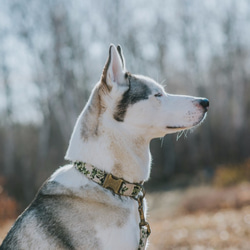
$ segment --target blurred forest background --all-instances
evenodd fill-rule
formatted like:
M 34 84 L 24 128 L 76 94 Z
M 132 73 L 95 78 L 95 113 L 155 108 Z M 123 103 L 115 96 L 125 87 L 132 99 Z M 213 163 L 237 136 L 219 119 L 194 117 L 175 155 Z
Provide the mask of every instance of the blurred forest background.
M 84 106 L 92 88 L 99 79 L 108 54 L 109 43 L 121 44 L 124 50 L 128 70 L 133 73 L 148 75 L 167 86 L 167 92 L 206 97 L 210 100 L 210 107 L 207 118 L 201 126 L 178 139 L 177 135 L 169 135 L 162 139 L 152 140 L 151 147 L 153 158 L 152 178 L 149 184 L 150 189 L 158 183 L 173 183 L 173 180 L 180 180 L 184 185 L 200 182 L 223 181 L 222 176 L 227 176 L 227 168 L 231 171 L 225 185 L 239 179 L 246 181 L 250 178 L 250 164 L 247 160 L 250 155 L 250 0 L 230 0 L 226 1 L 212 0 L 201 1 L 195 0 L 157 0 L 153 1 L 113 0 L 98 1 L 76 0 L 72 1 L 64 0 L 0 0 L 0 193 L 8 198 L 9 205 L 15 207 L 16 201 L 22 209 L 30 202 L 44 180 L 56 169 L 65 163 L 64 156 L 73 127 L 78 115 Z M 3 213 L 11 213 L 9 208 Z M 4 202 L 0 203 L 3 212 Z

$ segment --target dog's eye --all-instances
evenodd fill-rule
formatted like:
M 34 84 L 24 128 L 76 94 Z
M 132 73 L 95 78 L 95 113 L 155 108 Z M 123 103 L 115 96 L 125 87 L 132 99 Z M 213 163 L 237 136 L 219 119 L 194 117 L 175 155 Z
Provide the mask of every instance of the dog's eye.
M 158 93 L 153 96 L 157 97 L 161 97 L 163 95 L 160 93 Z

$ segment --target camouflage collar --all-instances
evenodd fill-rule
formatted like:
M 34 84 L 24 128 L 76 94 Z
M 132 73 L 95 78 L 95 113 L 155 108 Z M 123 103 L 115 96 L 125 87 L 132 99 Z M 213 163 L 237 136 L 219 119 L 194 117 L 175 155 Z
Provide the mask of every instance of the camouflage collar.
M 108 189 L 112 190 L 115 194 L 119 195 L 132 197 L 136 198 L 140 193 L 144 196 L 144 189 L 142 185 L 137 183 L 136 184 L 128 182 L 121 178 L 118 178 L 111 174 L 96 168 L 90 164 L 82 162 L 74 162 L 74 165 L 76 169 L 82 173 L 88 178 L 93 181 L 105 188 Z

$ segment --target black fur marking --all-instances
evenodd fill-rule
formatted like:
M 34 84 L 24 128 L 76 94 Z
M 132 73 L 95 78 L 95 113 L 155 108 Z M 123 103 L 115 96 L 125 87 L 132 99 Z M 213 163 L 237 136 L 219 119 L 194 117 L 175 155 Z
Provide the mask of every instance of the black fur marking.
M 18 232 L 20 228 L 23 221 L 24 216 L 20 216 L 17 220 L 14 225 L 9 232 L 6 237 L 3 241 L 1 247 L 0 245 L 0 250 L 7 250 L 20 249 L 19 243 L 18 240 Z
M 38 215 L 36 218 L 41 227 L 44 229 L 48 236 L 49 237 L 53 237 L 63 248 L 68 249 L 75 249 L 75 248 L 72 243 L 70 234 L 60 221 L 60 219 L 57 215 L 52 212 L 54 211 L 50 208 L 54 206 L 57 204 L 57 205 L 59 209 L 62 204 L 58 204 L 60 203 L 60 199 L 55 196 L 51 195 L 44 195 L 40 193 L 39 193 L 36 198 L 32 204 L 30 208 L 36 210 Z
M 140 81 L 140 80 L 128 73 L 126 73 L 124 78 L 128 78 L 129 82 L 129 89 L 123 94 L 122 98 L 119 102 L 115 111 L 113 115 L 114 119 L 120 122 L 124 121 L 127 109 L 129 105 L 132 105 L 142 100 L 144 100 L 148 99 L 150 94 L 152 93 L 150 88 L 145 84 Z
M 51 208 L 55 206 L 59 209 L 66 204 L 60 204 L 60 198 L 55 195 L 47 195 L 42 193 L 46 187 L 46 183 L 41 189 L 41 191 L 37 195 L 31 204 L 27 209 L 18 219 L 8 234 L 0 248 L 0 250 L 5 250 L 20 249 L 18 240 L 19 232 L 20 228 L 24 225 L 24 221 L 31 211 L 33 211 L 37 221 L 38 226 L 42 228 L 43 232 L 47 234 L 48 238 L 51 238 L 57 242 L 61 247 L 61 249 L 69 249 L 74 250 L 75 248 L 72 242 L 70 234 L 60 221 L 59 215 L 52 211 L 57 211 L 57 209 L 53 210 Z M 27 242 L 30 239 L 26 239 Z M 32 235 L 29 236 L 32 238 Z
M 125 65 L 124 64 L 124 59 L 122 54 L 122 50 L 120 45 L 118 45 L 117 48 L 117 50 L 120 56 L 120 58 L 122 62 L 123 67 L 123 69 Z
M 124 76 L 125 78 L 126 79 L 130 78 L 131 78 L 131 74 L 128 72 L 126 72 Z M 129 80 L 130 83 L 130 79 Z

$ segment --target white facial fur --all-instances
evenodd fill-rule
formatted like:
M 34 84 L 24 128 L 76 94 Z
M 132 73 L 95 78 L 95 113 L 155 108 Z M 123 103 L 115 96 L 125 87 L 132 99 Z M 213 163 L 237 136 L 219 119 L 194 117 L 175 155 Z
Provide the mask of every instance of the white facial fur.
M 152 93 L 149 98 L 138 102 L 128 108 L 125 117 L 124 122 L 132 127 L 145 131 L 145 135 L 150 137 L 150 139 L 157 137 L 161 137 L 167 134 L 177 132 L 181 130 L 189 129 L 198 124 L 205 118 L 206 111 L 199 103 L 200 98 L 190 96 L 180 95 L 173 95 L 166 93 L 162 86 L 161 86 L 152 79 L 141 76 L 135 76 L 139 79 L 151 89 Z

